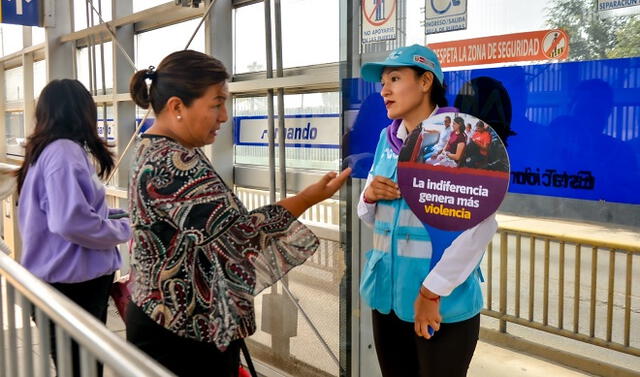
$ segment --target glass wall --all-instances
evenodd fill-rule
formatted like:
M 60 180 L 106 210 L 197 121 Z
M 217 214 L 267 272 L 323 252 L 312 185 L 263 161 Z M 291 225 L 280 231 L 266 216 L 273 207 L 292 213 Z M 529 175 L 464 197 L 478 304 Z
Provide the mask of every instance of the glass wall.
M 23 67 L 17 67 L 5 71 L 5 99 L 8 103 L 22 101 L 24 98 Z
M 102 45 L 98 44 L 90 47 L 85 47 L 77 49 L 76 56 L 77 78 L 89 90 L 95 95 L 111 93 L 113 88 L 113 51 L 112 42 L 107 42 Z M 91 58 L 95 60 L 95 64 L 90 64 L 89 56 L 91 52 Z M 104 78 L 103 75 L 103 65 L 104 67 Z
M 339 94 L 336 92 L 285 94 L 286 159 L 287 168 L 336 169 L 340 166 L 340 139 Z M 282 4 L 282 44 L 283 68 L 304 67 L 337 62 L 339 58 L 339 1 L 295 0 L 284 0 Z M 266 97 L 234 98 L 234 121 L 235 163 L 268 166 L 267 140 L 267 104 Z M 258 3 L 234 9 L 234 74 L 251 72 L 264 71 L 266 67 L 264 3 Z M 276 67 L 275 42 L 273 42 L 273 67 Z M 298 17 L 303 14 L 314 14 L 314 17 Z M 299 33 L 302 29 L 315 31 L 310 33 Z M 277 112 L 277 96 L 274 96 L 275 108 Z
M 107 22 L 112 20 L 112 15 L 111 0 L 92 0 L 92 3 L 85 0 L 73 0 L 74 20 L 74 30 L 76 31 L 85 29 L 89 26 L 97 25 L 101 22 L 96 11 L 100 12 L 103 21 Z M 94 9 L 92 8 L 91 3 L 93 4 Z
M 283 68 L 298 67 L 337 62 L 339 58 L 339 0 L 283 0 L 282 5 L 282 50 Z M 266 69 L 265 25 L 264 6 L 262 2 L 234 9 L 234 73 L 240 73 L 262 71 Z M 272 47 L 275 70 L 275 38 Z M 314 17 L 299 17 L 300 14 L 310 14 Z M 272 23 L 273 34 L 275 37 L 275 23 Z
M 25 119 L 31 119 L 31 114 L 25 117 L 24 108 L 29 108 L 34 97 L 38 96 L 45 84 L 46 78 L 46 64 L 44 60 L 35 61 L 32 66 L 25 69 L 22 65 L 24 61 L 30 62 L 34 59 L 42 59 L 43 50 L 24 52 L 27 47 L 40 44 L 44 41 L 44 28 L 34 27 L 24 27 L 20 25 L 6 24 L 0 24 L 0 64 L 0 69 L 4 69 L 4 86 L 0 95 L 0 99 L 5 102 L 5 113 L 0 114 L 0 123 L 5 129 L 5 138 L 1 142 L 5 144 L 9 158 L 19 158 L 24 154 L 23 149 L 25 137 L 25 129 L 29 129 L 33 125 L 25 123 Z M 31 34 L 31 45 L 25 45 L 24 37 L 29 30 Z M 29 88 L 31 83 L 33 79 L 33 92 L 25 93 L 25 87 Z M 33 77 L 24 77 L 24 71 L 30 72 L 33 67 Z M 10 59 L 1 59 L 11 55 Z
M 233 73 L 237 74 L 249 72 L 266 71 L 265 19 L 264 12 L 264 4 L 260 2 L 258 3 L 234 9 L 234 32 L 233 36 L 234 40 L 234 62 Z
M 0 24 L 0 56 L 5 56 L 15 52 L 20 51 L 23 47 L 23 33 L 22 26 L 18 25 L 6 24 Z
M 339 0 L 282 0 L 282 50 L 284 68 L 336 62 L 339 60 Z M 313 15 L 308 17 L 300 15 Z
M 45 42 L 45 28 L 37 27 L 33 27 L 31 28 L 32 32 L 32 44 L 34 45 Z
M 500 208 L 498 224 L 506 228 L 514 221 L 532 222 L 523 228 L 537 235 L 521 244 L 520 235 L 494 239 L 481 265 L 487 281 L 483 286 L 486 309 L 495 311 L 507 301 L 504 317 L 513 316 L 558 330 L 567 328 L 573 320 L 575 331 L 591 341 L 605 338 L 605 327 L 598 325 L 589 331 L 582 321 L 588 306 L 574 296 L 588 297 L 577 288 L 574 292 L 562 292 L 565 283 L 574 285 L 573 276 L 564 266 L 575 262 L 576 270 L 590 258 L 593 268 L 583 276 L 583 286 L 590 278 L 593 285 L 591 310 L 596 321 L 613 320 L 606 331 L 607 342 L 623 344 L 622 311 L 633 312 L 638 305 L 631 303 L 621 304 L 617 313 L 602 288 L 602 271 L 615 268 L 629 269 L 632 264 L 629 252 L 599 251 L 580 255 L 580 246 L 570 252 L 568 242 L 553 240 L 550 252 L 548 235 L 573 227 L 570 235 L 608 242 L 611 237 L 594 235 L 591 230 L 595 222 L 605 233 L 622 228 L 636 234 L 640 225 L 638 188 L 640 184 L 640 88 L 640 6 L 628 10 L 636 15 L 617 15 L 599 11 L 597 0 L 531 0 L 435 1 L 407 0 L 398 2 L 396 40 L 361 44 L 362 4 L 373 2 L 351 2 L 357 9 L 350 15 L 356 24 L 352 29 L 354 78 L 343 80 L 344 116 L 350 143 L 344 147 L 354 159 L 364 156 L 352 186 L 361 190 L 364 186 L 380 131 L 390 123 L 380 92 L 380 84 L 362 82 L 358 70 L 363 62 L 379 60 L 390 53 L 396 45 L 427 44 L 435 50 L 445 70 L 446 96 L 450 106 L 478 117 L 494 128 L 515 132 L 506 139 L 510 163 L 509 193 Z M 510 323 L 499 330 L 543 344 L 628 368 L 638 366 L 637 358 L 605 349 L 554 337 Z M 366 304 L 359 305 L 356 298 L 353 320 L 360 321 L 357 336 L 361 375 L 379 376 L 375 352 L 365 347 L 373 342 Z M 433 24 L 424 17 L 437 6 L 466 7 L 466 25 L 463 30 L 427 34 L 425 29 Z M 361 258 L 371 247 L 371 234 L 367 227 L 347 225 L 341 228 L 344 239 L 354 239 L 348 254 L 353 255 L 354 291 L 358 285 L 356 276 L 367 263 Z M 515 297 L 530 295 L 530 319 L 520 313 L 520 303 L 512 300 L 514 283 L 522 275 L 522 284 L 529 278 L 531 287 L 515 292 Z M 623 296 L 625 283 L 614 281 L 620 274 L 611 270 L 609 297 Z M 508 301 L 497 292 L 498 276 L 507 277 Z M 356 218 L 355 207 L 359 192 L 352 192 L 347 210 Z M 482 326 L 490 329 L 499 326 L 490 316 L 482 315 Z M 551 280 L 550 289 L 538 294 L 542 279 Z M 501 254 L 508 257 L 508 264 L 496 262 Z M 627 287 L 638 279 L 627 277 Z M 550 311 L 545 312 L 546 301 L 552 302 Z M 622 266 L 625 254 L 629 255 L 627 266 Z
M 340 142 L 339 97 L 338 92 L 326 92 L 322 93 L 313 93 L 285 95 L 286 161 L 286 167 L 291 168 L 333 170 L 338 169 L 340 164 Z M 246 164 L 268 166 L 267 107 L 267 97 L 250 97 L 248 98 L 234 98 L 234 105 L 235 163 L 240 164 Z M 278 150 L 276 146 L 276 166 L 279 162 Z M 278 121 L 276 117 L 274 128 L 278 129 Z M 274 100 L 277 109 L 277 96 Z
M 184 49 L 187 42 L 199 23 L 199 19 L 196 19 L 137 34 L 135 38 L 135 58 L 136 64 L 139 69 L 146 68 L 152 65 L 157 67 L 162 59 L 170 53 Z M 201 27 L 196 35 L 189 48 L 197 51 L 204 52 L 204 27 Z M 162 40 L 162 44 L 157 42 Z
M 8 158 L 20 159 L 24 154 L 24 146 L 26 141 L 24 127 L 24 111 L 10 111 L 4 113 L 5 137 L 5 145 Z
M 160 0 L 133 0 L 133 12 L 137 12 L 154 7 L 159 5 L 171 3 L 174 3 L 174 1 Z
M 344 276 L 344 252 L 338 236 L 340 203 L 335 199 L 329 199 L 307 211 L 301 218 L 311 224 L 315 224 L 324 231 L 317 253 L 280 283 L 256 297 L 255 306 L 258 330 L 247 342 L 254 357 L 291 375 L 336 376 L 340 374 L 339 368 L 314 333 L 312 326 L 319 332 L 335 355 L 340 353 L 341 309 L 345 303 L 340 291 L 340 284 Z M 282 55 L 284 74 L 291 85 L 284 90 L 284 132 L 287 174 L 294 181 L 315 179 L 319 170 L 337 170 L 340 166 L 341 125 L 339 83 L 336 69 L 335 82 L 321 88 L 312 86 L 317 72 L 327 76 L 325 69 L 337 67 L 339 58 L 339 0 L 283 0 L 281 4 L 282 18 Z M 268 127 L 266 86 L 266 56 L 264 3 L 256 2 L 233 10 L 233 81 L 254 82 L 261 90 L 245 93 L 234 93 L 233 108 L 234 164 L 239 175 L 246 177 L 236 182 L 236 193 L 249 209 L 270 203 L 269 180 L 264 174 L 268 165 Z M 311 320 L 310 325 L 283 290 L 288 287 Z M 273 69 L 275 74 L 276 64 L 275 21 L 272 22 Z M 275 157 L 276 177 L 280 171 L 278 138 L 276 133 Z M 274 94 L 275 129 L 278 133 L 278 96 Z M 272 0 L 271 18 L 275 20 L 275 8 Z M 294 184 L 288 181 L 289 191 L 295 191 Z
M 406 43 L 428 44 L 436 51 L 444 68 L 449 104 L 457 107 L 465 101 L 465 91 L 486 92 L 487 99 L 474 98 L 473 108 L 463 109 L 491 123 L 504 124 L 516 132 L 508 140 L 513 175 L 510 187 L 511 193 L 617 203 L 640 204 L 633 189 L 640 181 L 640 107 L 633 94 L 638 86 L 636 78 L 640 49 L 634 30 L 640 26 L 640 15 L 616 17 L 598 12 L 594 1 L 537 0 L 524 3 L 499 0 L 480 2 L 451 2 L 453 7 L 467 5 L 466 29 L 425 35 L 425 1 L 406 0 L 406 12 L 397 16 L 406 21 Z M 357 110 L 366 103 L 380 101 L 377 85 L 364 85 L 361 90 L 350 90 L 351 108 Z M 556 173 L 595 182 L 583 185 L 544 184 L 544 174 L 551 176 Z M 389 122 L 382 110 L 377 118 L 366 122 L 374 134 Z M 535 207 L 519 198 L 517 203 L 507 200 L 505 207 L 521 213 Z M 569 152 L 564 140 L 569 140 L 576 131 L 581 135 L 581 146 Z M 353 151 L 374 150 L 376 139 L 356 139 L 368 145 L 352 145 Z M 618 152 L 597 158 L 587 152 L 599 146 Z M 628 214 L 614 221 L 629 224 L 640 224 Z M 531 143 L 545 146 L 546 153 L 530 153 Z M 564 53 L 555 57 L 546 55 L 551 45 Z M 597 212 L 590 210 L 570 216 L 592 218 Z M 625 211 L 612 210 L 604 219 L 608 221 Z M 357 171 L 366 176 L 368 165 Z M 427 2 L 426 7 L 433 6 L 434 2 Z
M 42 90 L 46 84 L 46 60 L 35 61 L 33 67 L 34 79 L 34 83 L 33 87 L 34 91 L 34 98 L 37 98 Z

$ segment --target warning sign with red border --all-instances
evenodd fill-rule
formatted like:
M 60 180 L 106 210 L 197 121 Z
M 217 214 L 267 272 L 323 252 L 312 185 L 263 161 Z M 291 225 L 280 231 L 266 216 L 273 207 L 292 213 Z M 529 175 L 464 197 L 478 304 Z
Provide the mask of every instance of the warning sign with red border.
M 396 16 L 397 0 L 361 0 L 362 16 L 362 24 L 361 43 L 369 43 L 388 40 L 395 40 L 397 35 Z
M 569 53 L 569 36 L 561 29 L 547 30 L 485 37 L 481 38 L 429 44 L 429 46 L 437 55 L 442 67 L 451 67 L 523 61 L 534 61 L 563 60 L 567 58 Z

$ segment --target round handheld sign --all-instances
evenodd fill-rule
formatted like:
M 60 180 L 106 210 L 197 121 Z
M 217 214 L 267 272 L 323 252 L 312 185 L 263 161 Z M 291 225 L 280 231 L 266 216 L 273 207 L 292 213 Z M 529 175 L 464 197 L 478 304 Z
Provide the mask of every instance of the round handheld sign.
M 425 121 L 409 135 L 399 155 L 398 170 L 398 183 L 402 196 L 411 209 L 431 233 L 430 227 L 445 231 L 462 231 L 471 228 L 496 212 L 506 195 L 510 176 L 508 155 L 505 147 L 495 131 L 486 123 L 468 114 L 451 112 L 438 114 Z

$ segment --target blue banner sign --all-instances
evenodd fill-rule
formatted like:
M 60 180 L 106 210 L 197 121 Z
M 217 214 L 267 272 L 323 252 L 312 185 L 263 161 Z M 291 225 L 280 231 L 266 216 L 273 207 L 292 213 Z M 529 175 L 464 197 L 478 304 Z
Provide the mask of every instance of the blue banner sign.
M 339 114 L 305 114 L 303 115 L 297 115 L 285 116 L 285 142 L 287 147 L 314 148 L 324 148 L 339 149 L 340 121 Z M 234 141 L 236 145 L 255 146 L 268 146 L 268 122 L 266 116 L 240 116 L 234 118 Z M 276 119 L 275 124 L 275 140 L 277 146 L 278 136 L 278 123 Z
M 493 126 L 509 125 L 516 134 L 508 138 L 507 146 L 511 163 L 509 192 L 516 193 L 635 204 L 640 204 L 640 195 L 636 192 L 640 184 L 640 78 L 640 58 L 620 59 L 534 65 L 445 72 L 449 105 L 484 120 Z M 343 93 L 350 102 L 345 110 L 348 132 L 344 139 L 345 147 L 344 160 L 353 167 L 357 177 L 366 178 L 380 131 L 389 124 L 383 102 L 379 94 L 379 84 L 364 83 L 360 78 L 343 82 Z
M 42 16 L 43 12 L 41 0 L 0 0 L 0 22 L 3 23 L 15 24 L 29 26 L 42 26 Z
M 606 17 L 631 15 L 640 13 L 640 0 L 598 0 L 597 5 L 597 10 L 600 15 Z

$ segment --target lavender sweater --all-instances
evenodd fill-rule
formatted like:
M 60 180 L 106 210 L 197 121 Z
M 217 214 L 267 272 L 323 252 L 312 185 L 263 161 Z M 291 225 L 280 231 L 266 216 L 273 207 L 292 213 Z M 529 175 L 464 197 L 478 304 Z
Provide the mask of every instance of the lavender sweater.
M 109 212 L 116 212 L 108 208 L 105 202 L 105 190 L 87 156 L 83 148 L 77 143 L 67 139 L 59 139 L 47 146 L 36 161 L 30 168 L 24 181 L 19 200 L 18 213 L 23 247 L 21 263 L 35 275 L 50 283 L 73 283 L 87 281 L 113 272 L 121 266 L 121 257 L 116 246 L 130 239 L 131 231 L 128 218 L 113 220 L 108 219 Z

